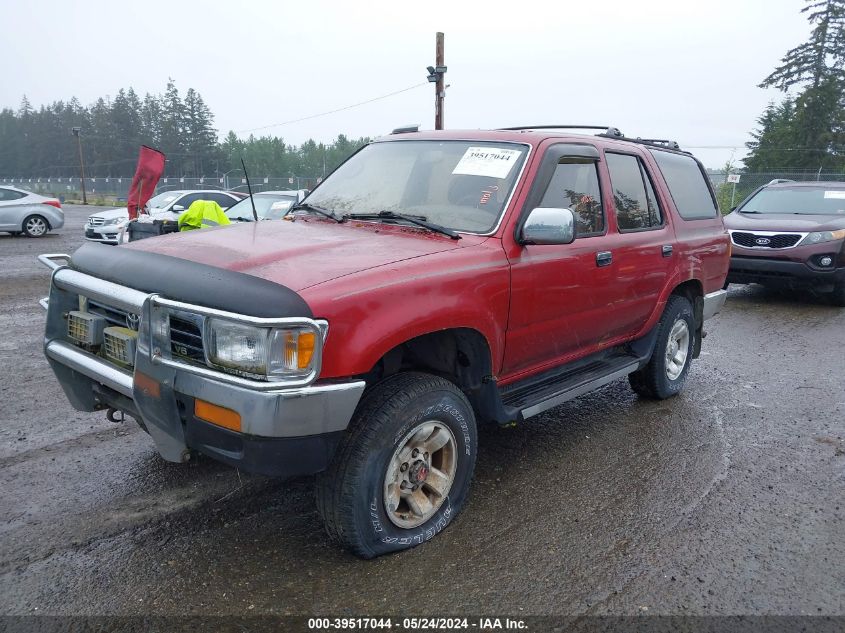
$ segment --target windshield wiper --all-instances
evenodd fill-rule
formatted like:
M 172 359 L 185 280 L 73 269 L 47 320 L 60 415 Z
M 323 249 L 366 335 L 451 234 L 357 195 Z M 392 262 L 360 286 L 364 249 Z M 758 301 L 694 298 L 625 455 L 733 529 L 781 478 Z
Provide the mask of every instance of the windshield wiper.
M 376 213 L 370 213 L 348 214 L 342 216 L 342 220 L 351 219 L 397 220 L 405 221 L 432 231 L 441 233 L 455 240 L 462 238 L 456 231 L 428 221 L 425 216 L 419 216 L 400 214 L 387 210 Z
M 254 222 L 254 218 L 236 217 L 231 217 L 228 219 L 244 222 Z
M 291 207 L 290 211 L 302 210 L 315 212 L 340 223 L 344 220 L 338 217 L 331 211 L 322 207 L 306 202 L 302 202 Z

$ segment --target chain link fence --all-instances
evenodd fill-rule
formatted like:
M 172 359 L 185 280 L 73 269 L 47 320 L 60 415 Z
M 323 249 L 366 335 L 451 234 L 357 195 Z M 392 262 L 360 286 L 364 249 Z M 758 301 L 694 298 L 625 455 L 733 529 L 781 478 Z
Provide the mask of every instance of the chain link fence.
M 741 170 L 730 172 L 719 170 L 706 170 L 716 192 L 721 211 L 726 214 L 734 207 L 738 205 L 759 187 L 775 180 L 814 181 L 845 181 L 845 173 L 829 171 L 788 170 L 746 173 Z
M 82 200 L 81 179 L 77 177 L 26 178 L 0 178 L 0 185 L 9 185 L 47 196 L 56 197 L 64 202 Z M 220 190 L 247 191 L 247 183 L 244 177 L 226 174 L 222 176 L 204 177 L 177 177 L 161 178 L 156 189 L 155 194 L 173 190 Z M 131 176 L 124 177 L 85 177 L 86 198 L 90 204 L 108 204 L 117 205 L 126 202 L 127 193 L 132 180 Z M 253 192 L 287 190 L 312 189 L 322 178 L 296 176 L 278 177 L 251 177 L 250 182 Z
M 738 204 L 758 187 L 778 179 L 801 181 L 845 181 L 845 174 L 836 172 L 815 171 L 777 171 L 746 173 L 740 170 L 729 172 L 717 170 L 708 170 L 708 175 L 715 189 L 721 210 L 725 213 Z M 0 185 L 10 185 L 63 200 L 82 200 L 80 177 L 46 178 L 0 178 Z M 213 189 L 247 191 L 246 179 L 237 175 L 225 174 L 221 176 L 190 178 L 162 178 L 156 189 L 156 194 L 171 190 L 192 190 Z M 86 177 L 85 185 L 88 202 L 92 204 L 124 204 L 132 177 L 122 177 Z M 251 177 L 253 192 L 296 189 L 311 189 L 322 180 L 318 177 L 289 176 L 285 177 Z

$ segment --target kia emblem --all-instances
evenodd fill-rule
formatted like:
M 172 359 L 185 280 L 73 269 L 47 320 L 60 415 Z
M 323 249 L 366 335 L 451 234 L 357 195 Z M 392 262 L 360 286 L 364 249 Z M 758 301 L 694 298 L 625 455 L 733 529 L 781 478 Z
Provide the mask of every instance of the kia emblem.
M 762 246 L 766 246 L 770 244 L 772 239 L 764 237 L 760 237 L 755 240 L 756 244 Z

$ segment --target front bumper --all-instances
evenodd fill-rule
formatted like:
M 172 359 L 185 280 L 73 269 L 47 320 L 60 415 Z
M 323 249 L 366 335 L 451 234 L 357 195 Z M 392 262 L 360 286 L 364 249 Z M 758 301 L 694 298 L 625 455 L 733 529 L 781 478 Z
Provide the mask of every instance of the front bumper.
M 150 323 L 156 297 L 61 267 L 54 271 L 49 301 L 45 345 L 45 355 L 71 403 L 77 410 L 94 411 L 111 407 L 124 411 L 137 418 L 153 439 L 160 454 L 169 461 L 185 461 L 192 449 L 250 472 L 287 477 L 316 473 L 327 467 L 342 432 L 346 429 L 365 387 L 364 381 L 356 380 L 274 388 L 266 383 L 259 385 L 211 370 L 185 367 L 174 361 L 162 362 L 160 344 L 144 323 Z M 76 345 L 67 338 L 66 312 L 78 309 L 79 295 L 141 315 L 142 323 L 138 337 L 134 368 L 126 370 Z M 196 398 L 235 411 L 241 418 L 241 431 L 236 432 L 197 418 L 193 413 Z
M 101 225 L 96 227 L 86 224 L 85 227 L 85 239 L 91 241 L 112 244 L 120 244 L 120 236 L 123 229 L 114 225 L 108 226 Z
M 736 254 L 731 257 L 730 268 L 727 279 L 728 283 L 748 284 L 753 283 L 782 285 L 787 286 L 808 286 L 823 290 L 830 291 L 839 283 L 845 283 L 845 268 L 837 268 L 823 269 L 812 265 L 805 261 L 745 256 Z

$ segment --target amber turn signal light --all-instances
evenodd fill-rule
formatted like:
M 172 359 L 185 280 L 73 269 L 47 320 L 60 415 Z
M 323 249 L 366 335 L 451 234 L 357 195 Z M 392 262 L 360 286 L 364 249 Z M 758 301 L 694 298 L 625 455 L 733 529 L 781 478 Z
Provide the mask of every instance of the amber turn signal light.
M 195 403 L 194 412 L 196 417 L 203 420 L 224 428 L 239 432 L 241 431 L 241 418 L 239 414 L 233 410 L 210 403 L 199 399 L 195 399 Z

